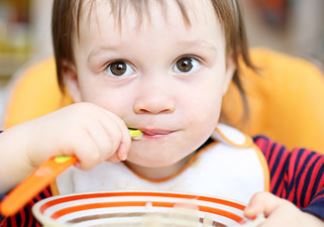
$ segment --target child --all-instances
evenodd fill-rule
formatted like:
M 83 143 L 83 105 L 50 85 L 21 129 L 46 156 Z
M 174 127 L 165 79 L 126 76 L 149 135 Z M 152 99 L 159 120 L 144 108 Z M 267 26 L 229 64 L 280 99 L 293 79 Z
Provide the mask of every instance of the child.
M 37 226 L 29 210 L 36 201 L 54 194 L 104 190 L 162 190 L 221 195 L 249 203 L 245 211 L 246 217 L 251 218 L 263 212 L 267 218 L 263 226 L 323 226 L 324 211 L 323 156 L 305 149 L 296 149 L 292 152 L 262 136 L 255 137 L 253 141 L 235 129 L 219 123 L 220 108 L 223 95 L 232 79 L 239 85 L 238 59 L 241 55 L 246 65 L 253 68 L 249 58 L 239 8 L 236 1 L 222 0 L 119 1 L 99 0 L 95 1 L 55 0 L 53 12 L 53 38 L 58 78 L 61 88 L 66 87 L 76 103 L 55 112 L 7 130 L 0 135 L 0 147 L 2 154 L 0 169 L 0 191 L 5 192 L 23 179 L 42 162 L 52 156 L 61 154 L 76 155 L 79 161 L 79 168 L 72 168 L 57 178 L 55 190 L 48 188 L 41 193 L 15 216 L 4 218 L 1 224 L 13 226 Z M 144 134 L 141 140 L 131 141 L 127 127 L 140 129 Z

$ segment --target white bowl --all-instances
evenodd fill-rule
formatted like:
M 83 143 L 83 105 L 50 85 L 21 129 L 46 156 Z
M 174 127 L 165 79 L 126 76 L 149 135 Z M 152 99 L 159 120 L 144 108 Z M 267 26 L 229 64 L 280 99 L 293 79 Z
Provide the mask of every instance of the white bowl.
M 186 194 L 167 192 L 129 191 L 121 192 L 100 192 L 94 193 L 74 194 L 62 196 L 56 196 L 45 199 L 35 204 L 33 208 L 33 212 L 36 218 L 45 226 L 137 226 L 142 227 L 169 226 L 167 227 L 180 226 L 229 226 L 236 225 L 243 221 L 243 213 L 244 205 L 224 198 L 201 195 Z

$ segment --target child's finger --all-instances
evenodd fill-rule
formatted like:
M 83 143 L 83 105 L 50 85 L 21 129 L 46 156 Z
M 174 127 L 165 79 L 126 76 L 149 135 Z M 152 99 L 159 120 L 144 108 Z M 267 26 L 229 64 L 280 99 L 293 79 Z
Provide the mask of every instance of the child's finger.
M 104 135 L 101 142 L 104 144 L 103 149 L 102 151 L 101 149 L 102 155 L 103 153 L 102 161 L 107 160 L 109 160 L 117 151 L 120 146 L 120 145 L 122 138 L 122 133 L 117 123 L 113 121 L 112 123 L 110 120 L 109 128 L 107 127 L 108 123 L 105 123 L 105 121 L 101 119 L 99 123 L 100 125 L 100 130 L 102 130 L 104 134 Z
M 121 141 L 116 153 L 119 158 L 119 160 L 124 161 L 127 159 L 128 153 L 130 149 L 131 142 L 131 138 L 127 129 L 125 132 L 123 129 Z
M 87 135 L 95 144 L 99 153 L 100 157 L 100 161 L 104 161 L 112 155 L 114 151 L 114 146 L 118 146 L 115 144 L 117 144 L 111 136 L 100 122 L 96 120 L 93 120 L 87 127 L 86 131 Z
M 283 226 L 290 226 L 289 224 L 290 222 L 288 221 L 287 223 L 283 223 L 283 221 L 289 219 L 289 212 L 288 214 L 283 212 L 278 212 L 276 211 L 271 214 L 271 218 L 266 219 L 266 220 L 262 225 L 262 227 L 266 227 Z
M 280 208 L 271 213 L 271 217 L 266 219 L 266 220 L 262 225 L 262 227 L 266 227 L 281 226 L 292 226 L 292 225 L 290 225 L 296 221 L 297 220 L 294 220 L 295 217 L 291 211 L 291 210 L 284 208 Z M 294 226 L 298 226 L 298 223 L 294 223 L 297 225 L 293 225 Z
M 118 146 L 116 150 L 116 153 L 120 161 L 122 161 L 126 160 L 130 148 L 131 142 L 131 137 L 130 137 L 128 129 L 124 122 L 118 117 L 115 115 L 109 112 L 105 111 L 105 115 L 109 114 L 110 116 L 114 121 L 114 122 L 118 128 L 120 133 L 120 137 L 118 141 L 119 142 Z M 109 127 L 111 127 L 111 121 L 108 122 L 104 121 L 102 123 L 107 130 L 108 130 Z
M 281 199 L 267 192 L 259 192 L 254 195 L 245 209 L 244 214 L 247 218 L 249 218 L 254 219 L 257 215 L 262 213 L 263 214 L 267 217 L 268 216 L 282 203 Z
M 123 161 L 127 159 L 128 153 L 130 149 L 131 143 L 131 137 L 129 133 L 129 131 L 127 127 L 124 122 L 120 119 L 118 119 L 117 124 L 119 127 L 121 131 L 121 139 L 117 152 L 117 156 L 118 154 L 119 159 Z
M 287 201 L 283 201 L 282 199 L 278 199 L 282 202 L 279 202 L 280 204 L 276 209 L 271 212 L 271 216 L 269 216 L 263 224 L 262 227 L 284 226 L 295 226 L 293 227 L 302 226 L 317 226 L 315 225 L 309 225 L 305 223 L 310 223 L 312 222 L 307 222 L 303 223 L 302 212 L 294 206 L 294 205 Z
M 71 150 L 78 151 L 73 155 L 76 155 L 80 163 L 80 168 L 83 169 L 90 169 L 100 162 L 101 158 L 100 152 L 97 145 L 95 143 L 91 138 L 87 137 L 77 143 L 74 143 L 79 145 Z
M 108 161 L 115 163 L 117 163 L 121 161 L 117 154 L 115 153 L 113 156 L 108 159 Z

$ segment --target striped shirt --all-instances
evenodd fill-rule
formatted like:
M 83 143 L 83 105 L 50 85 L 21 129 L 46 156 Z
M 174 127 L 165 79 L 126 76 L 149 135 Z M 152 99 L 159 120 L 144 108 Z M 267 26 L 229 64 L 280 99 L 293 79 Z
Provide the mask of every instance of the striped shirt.
M 277 196 L 288 200 L 304 211 L 323 219 L 324 219 L 324 155 L 320 154 L 308 149 L 296 148 L 292 150 L 288 150 L 282 145 L 278 144 L 263 136 L 254 136 L 254 142 L 262 151 L 268 163 L 270 174 L 270 191 Z M 11 217 L 2 218 L 0 222 L 0 226 L 8 226 L 12 227 L 17 226 L 31 226 L 29 227 L 41 226 L 32 215 L 31 208 L 37 201 L 51 196 L 50 188 L 47 188 L 37 196 L 15 215 Z

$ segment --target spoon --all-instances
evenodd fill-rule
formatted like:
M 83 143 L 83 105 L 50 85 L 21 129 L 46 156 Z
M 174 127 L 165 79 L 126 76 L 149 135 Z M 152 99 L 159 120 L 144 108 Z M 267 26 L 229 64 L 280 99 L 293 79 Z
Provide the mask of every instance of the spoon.
M 23 181 L 6 196 L 0 205 L 0 211 L 2 215 L 7 216 L 11 216 L 17 212 L 35 196 L 47 186 L 51 184 L 55 179 L 59 175 L 65 170 L 69 167 L 79 162 L 75 156 L 59 155 L 60 156 L 53 157 L 49 159 L 43 163 L 28 177 Z M 131 135 L 132 140 L 140 140 L 143 134 L 140 130 L 133 129 L 129 129 L 130 137 Z

